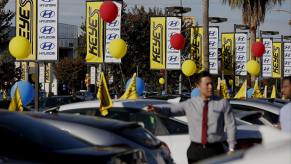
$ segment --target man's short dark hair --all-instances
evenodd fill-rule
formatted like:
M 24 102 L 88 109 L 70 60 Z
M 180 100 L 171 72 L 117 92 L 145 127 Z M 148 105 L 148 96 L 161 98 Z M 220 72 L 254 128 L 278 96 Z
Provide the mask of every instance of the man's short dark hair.
M 291 76 L 286 76 L 288 77 L 284 77 L 283 80 L 283 81 L 288 80 L 290 84 L 291 82 Z
M 198 85 L 203 77 L 207 77 L 212 78 L 212 75 L 207 71 L 203 71 L 199 73 L 198 73 L 196 78 L 196 82 Z

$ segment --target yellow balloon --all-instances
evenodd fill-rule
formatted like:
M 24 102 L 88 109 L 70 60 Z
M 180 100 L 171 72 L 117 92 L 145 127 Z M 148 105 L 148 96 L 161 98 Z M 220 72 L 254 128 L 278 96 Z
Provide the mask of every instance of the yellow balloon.
M 188 76 L 192 76 L 195 72 L 196 73 L 197 70 L 196 65 L 194 62 L 194 61 L 191 60 L 187 60 L 183 62 L 182 67 L 182 71 L 184 75 L 190 77 Z
M 253 76 L 255 76 L 259 75 L 260 71 L 260 66 L 258 62 L 254 60 L 251 60 L 247 62 L 246 66 L 247 72 Z
M 159 80 L 159 84 L 164 85 L 165 83 L 165 79 L 164 78 L 160 78 Z
M 127 51 L 127 46 L 124 40 L 120 39 L 114 39 L 114 40 L 110 42 L 109 47 L 109 53 L 115 58 L 119 59 L 125 56 L 125 55 Z
M 233 80 L 231 79 L 230 78 L 229 83 L 232 87 L 233 83 Z
M 29 40 L 24 37 L 19 36 L 15 36 L 17 37 L 12 38 L 9 43 L 9 50 L 10 54 L 16 58 L 17 59 L 24 59 L 28 57 L 31 51 L 30 48 L 30 44 Z
M 32 81 L 35 82 L 36 80 L 36 74 L 34 72 L 31 76 Z

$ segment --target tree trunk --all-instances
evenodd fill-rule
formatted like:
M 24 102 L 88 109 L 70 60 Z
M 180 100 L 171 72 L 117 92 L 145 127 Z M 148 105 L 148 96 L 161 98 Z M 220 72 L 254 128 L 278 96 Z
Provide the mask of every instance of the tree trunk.
M 250 46 L 252 46 L 252 44 L 256 42 L 256 27 L 251 27 L 249 31 L 250 33 Z M 253 53 L 251 50 L 250 55 L 250 60 L 255 60 L 256 59 L 253 55 Z
M 256 41 L 256 27 L 251 27 L 249 31 L 250 31 L 250 48 Z M 255 76 L 251 76 L 251 87 L 253 87 L 255 82 L 256 78 Z M 253 56 L 253 52 L 251 50 L 250 53 L 250 60 L 256 60 L 256 57 Z
M 209 69 L 209 33 L 209 15 L 209 0 L 202 0 L 203 18 L 203 45 L 204 65 L 204 70 L 208 71 Z

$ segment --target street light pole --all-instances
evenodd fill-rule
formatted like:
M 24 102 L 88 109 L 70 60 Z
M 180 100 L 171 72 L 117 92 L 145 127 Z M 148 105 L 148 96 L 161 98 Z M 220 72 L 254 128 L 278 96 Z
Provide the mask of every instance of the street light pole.
M 203 19 L 203 45 L 204 65 L 204 70 L 209 70 L 209 39 L 209 0 L 202 0 Z

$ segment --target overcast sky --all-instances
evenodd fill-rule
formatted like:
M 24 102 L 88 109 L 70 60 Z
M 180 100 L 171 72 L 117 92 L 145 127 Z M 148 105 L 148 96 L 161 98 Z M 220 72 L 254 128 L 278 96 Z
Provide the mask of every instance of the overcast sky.
M 80 26 L 85 16 L 85 0 L 59 0 L 59 22 L 62 23 L 72 24 Z M 210 5 L 209 16 L 215 16 L 224 17 L 228 18 L 228 22 L 219 24 L 221 32 L 233 32 L 233 24 L 241 24 L 242 22 L 240 9 L 232 9 L 227 5 L 223 5 L 221 0 L 210 0 Z M 280 12 L 276 11 L 268 10 L 266 16 L 265 23 L 261 25 L 260 30 L 273 30 L 280 31 L 280 34 L 285 35 L 291 35 L 291 27 L 288 23 L 288 20 L 291 20 L 291 14 L 284 12 Z M 124 0 L 128 5 L 127 10 L 136 5 L 140 6 L 142 5 L 148 8 L 158 7 L 163 9 L 168 6 L 179 5 L 181 0 Z M 183 0 L 183 6 L 192 8 L 191 12 L 186 15 L 195 16 L 197 20 L 200 25 L 202 24 L 202 19 L 201 0 Z M 279 9 L 291 11 L 291 0 L 286 0 L 281 6 L 276 6 L 272 9 Z M 6 7 L 8 9 L 15 11 L 15 0 L 9 0 L 9 1 Z

